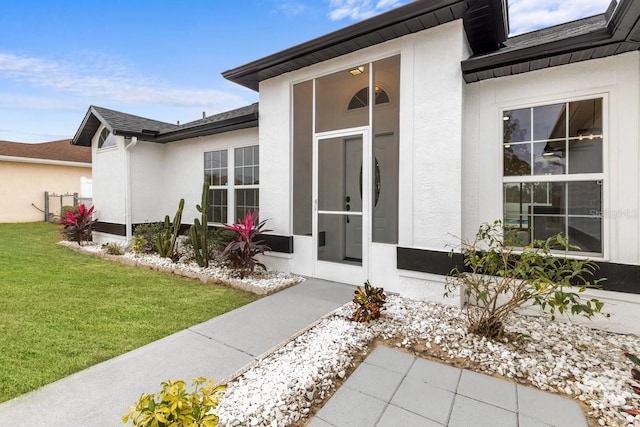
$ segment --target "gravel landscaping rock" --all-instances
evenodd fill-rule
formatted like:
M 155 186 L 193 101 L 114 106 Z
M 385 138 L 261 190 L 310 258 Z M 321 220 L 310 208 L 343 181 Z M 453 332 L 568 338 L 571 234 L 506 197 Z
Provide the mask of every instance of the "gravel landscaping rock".
M 256 362 L 246 371 L 228 383 L 228 389 L 216 411 L 220 418 L 220 426 L 280 426 L 299 425 L 324 402 L 355 364 L 364 357 L 375 340 L 384 340 L 413 353 L 537 387 L 542 390 L 559 393 L 585 403 L 587 414 L 595 425 L 640 427 L 640 418 L 623 413 L 623 408 L 640 407 L 640 396 L 633 394 L 629 386 L 631 365 L 623 355 L 624 351 L 640 354 L 640 337 L 632 335 L 621 335 L 539 317 L 514 315 L 508 327 L 509 337 L 502 342 L 493 342 L 467 332 L 462 311 L 454 307 L 390 296 L 386 309 L 379 320 L 366 324 L 349 321 L 354 305 L 349 303 L 271 354 Z
M 128 252 L 121 256 L 107 255 L 99 245 L 91 244 L 80 246 L 76 242 L 61 241 L 60 244 L 77 251 L 105 259 L 133 266 L 140 267 L 200 280 L 206 283 L 221 284 L 260 295 L 269 295 L 301 282 L 305 279 L 296 275 L 272 271 L 257 270 L 241 279 L 234 275 L 234 271 L 219 263 L 211 262 L 208 268 L 199 267 L 196 263 L 184 257 L 178 262 L 174 262 L 170 259 L 161 257 L 156 254 L 136 254 Z

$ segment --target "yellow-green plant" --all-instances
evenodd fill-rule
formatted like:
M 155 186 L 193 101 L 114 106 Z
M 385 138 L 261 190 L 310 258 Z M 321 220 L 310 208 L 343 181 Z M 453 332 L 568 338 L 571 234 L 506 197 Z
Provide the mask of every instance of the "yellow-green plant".
M 545 240 L 537 240 L 517 250 L 504 238 L 502 224 L 499 220 L 491 224 L 482 224 L 473 241 L 463 241 L 460 249 L 464 259 L 464 267 L 452 269 L 445 282 L 445 296 L 449 296 L 459 287 L 467 301 L 466 311 L 469 331 L 490 338 L 500 338 L 505 332 L 504 327 L 509 315 L 519 308 L 530 305 L 538 306 L 554 318 L 556 312 L 582 316 L 590 318 L 599 313 L 609 317 L 607 313 L 602 313 L 603 303 L 595 298 L 585 299 L 580 294 L 590 287 L 599 285 L 600 280 L 590 281 L 587 276 L 592 276 L 597 268 L 595 263 L 587 259 L 570 259 L 563 255 L 569 250 L 580 250 L 575 246 L 569 245 L 567 239 L 560 235 L 552 236 Z M 560 250 L 555 255 L 552 250 Z
M 157 394 L 142 394 L 139 400 L 121 420 L 126 425 L 130 420 L 133 426 L 140 427 L 215 427 L 218 423 L 218 417 L 211 412 L 217 406 L 222 395 L 226 389 L 226 385 L 215 385 L 214 380 L 210 380 L 206 386 L 201 386 L 207 382 L 205 378 L 200 377 L 193 380 L 194 391 L 190 393 L 186 390 L 184 380 L 161 382 L 162 390 Z
M 133 236 L 132 241 L 131 251 L 135 254 L 138 255 L 144 253 L 147 246 L 147 239 L 141 236 Z
M 119 244 L 115 242 L 110 242 L 105 244 L 104 245 L 103 243 L 102 248 L 107 254 L 112 255 L 123 255 L 124 251 L 123 247 Z
M 354 293 L 353 301 L 356 305 L 356 309 L 355 309 L 351 319 L 357 322 L 367 322 L 379 318 L 382 309 L 384 309 L 384 305 L 386 302 L 386 295 L 382 287 L 378 288 L 372 286 L 368 280 L 364 283 L 364 288 L 358 287 Z

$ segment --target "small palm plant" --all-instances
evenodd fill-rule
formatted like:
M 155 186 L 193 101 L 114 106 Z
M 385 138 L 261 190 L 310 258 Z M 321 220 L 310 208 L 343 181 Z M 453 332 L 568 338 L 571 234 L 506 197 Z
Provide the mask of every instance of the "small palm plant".
M 263 230 L 267 220 L 260 221 L 256 226 L 255 221 L 257 214 L 254 216 L 249 209 L 244 218 L 238 219 L 237 223 L 230 225 L 225 225 L 225 229 L 236 232 L 236 238 L 228 243 L 222 254 L 223 258 L 235 268 L 242 279 L 248 273 L 253 272 L 256 267 L 260 267 L 266 271 L 266 266 L 257 260 L 256 256 L 270 249 L 264 240 L 260 240 L 262 233 L 267 232 L 272 230 Z

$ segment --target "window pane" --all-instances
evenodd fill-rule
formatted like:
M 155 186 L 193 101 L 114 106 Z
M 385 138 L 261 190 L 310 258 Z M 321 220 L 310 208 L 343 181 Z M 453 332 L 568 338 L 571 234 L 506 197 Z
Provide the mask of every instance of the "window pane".
M 247 165 L 252 165 L 254 164 L 253 155 L 253 147 L 245 147 L 244 150 L 244 160 L 243 164 L 246 166 Z
M 316 132 L 320 132 L 368 125 L 369 121 L 368 108 L 359 108 L 352 110 L 347 110 L 350 101 L 354 94 L 365 87 L 369 88 L 369 65 L 363 65 L 351 70 L 347 69 L 316 79 Z
M 534 133 L 533 138 L 535 140 L 542 140 L 562 138 L 566 137 L 566 105 L 564 103 L 533 108 Z
M 236 185 L 242 185 L 243 183 L 243 168 L 241 167 L 236 167 L 235 170 L 235 181 L 234 181 Z
M 533 143 L 534 157 L 534 175 L 552 175 L 565 174 L 566 158 L 565 154 L 566 144 L 564 140 L 563 141 L 545 142 Z
M 503 115 L 503 142 L 506 143 L 512 142 L 531 141 L 531 109 L 524 109 L 505 111 Z
M 235 151 L 235 165 L 236 167 L 241 166 L 244 164 L 244 149 L 242 148 L 236 148 Z
M 244 170 L 244 174 L 243 183 L 246 185 L 251 185 L 254 183 L 253 178 L 253 168 L 251 167 L 245 167 Z
M 568 187 L 568 209 L 570 215 L 578 215 L 599 216 L 601 212 L 602 200 L 602 186 L 596 181 L 587 181 L 583 182 L 571 182 L 567 183 Z
M 584 173 L 599 173 L 603 172 L 602 158 L 603 146 L 601 136 L 589 137 L 569 141 L 569 174 Z
M 566 214 L 566 200 L 565 183 L 556 183 L 538 182 L 532 184 L 534 202 L 532 212 L 535 215 L 559 215 Z
M 313 81 L 308 81 L 293 86 L 293 119 L 294 123 L 293 132 L 293 196 L 293 234 L 298 235 L 311 235 L 312 229 L 312 131 L 312 95 Z
M 207 210 L 208 220 L 209 222 L 222 223 L 226 223 L 227 221 L 226 211 L 227 201 L 227 189 L 209 189 L 209 206 Z
M 254 166 L 253 169 L 253 183 L 254 185 L 258 185 L 259 183 L 259 166 Z
M 243 218 L 249 210 L 255 214 L 259 209 L 259 189 L 240 189 L 236 191 L 236 219 Z
M 533 236 L 534 240 L 545 240 L 550 237 L 554 236 L 558 234 L 565 235 L 565 222 L 566 220 L 564 216 L 533 216 Z
M 582 252 L 587 252 L 602 253 L 602 222 L 600 218 L 570 217 L 568 219 L 568 224 L 569 244 L 578 246 Z
M 504 216 L 509 219 L 510 225 L 521 227 L 523 225 L 522 221 L 530 214 L 531 198 L 531 190 L 532 184 L 528 183 L 509 183 L 504 185 Z M 511 224 L 512 220 L 517 220 L 517 223 Z
M 569 127 L 570 137 L 586 137 L 602 135 L 602 98 L 596 99 L 578 101 L 569 103 Z
M 528 144 L 518 144 L 514 145 L 508 144 L 504 144 L 504 176 L 522 176 L 531 175 L 531 146 Z

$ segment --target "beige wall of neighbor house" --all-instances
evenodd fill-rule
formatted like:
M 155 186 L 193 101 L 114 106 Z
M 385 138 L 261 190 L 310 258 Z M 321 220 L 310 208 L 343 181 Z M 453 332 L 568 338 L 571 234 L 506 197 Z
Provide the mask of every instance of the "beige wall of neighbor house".
M 0 223 L 45 221 L 45 206 L 44 193 L 67 194 L 77 193 L 82 197 L 91 197 L 91 194 L 81 194 L 91 190 L 88 184 L 92 177 L 92 160 L 90 148 L 71 146 L 69 139 L 35 144 L 4 141 L 0 141 Z M 50 212 L 58 216 L 61 207 L 59 199 L 51 201 Z M 64 204 L 73 204 L 73 197 L 63 199 Z
M 35 222 L 44 220 L 44 213 L 40 210 L 44 208 L 44 191 L 57 194 L 74 193 L 81 193 L 81 178 L 91 178 L 92 174 L 90 165 L 78 166 L 66 164 L 48 164 L 38 163 L 38 159 L 2 159 L 0 163 L 0 223 L 25 222 Z M 59 208 L 53 203 L 52 211 L 59 214 Z

